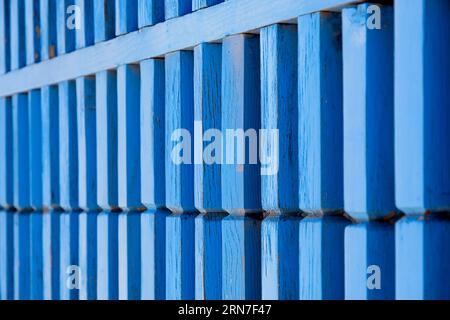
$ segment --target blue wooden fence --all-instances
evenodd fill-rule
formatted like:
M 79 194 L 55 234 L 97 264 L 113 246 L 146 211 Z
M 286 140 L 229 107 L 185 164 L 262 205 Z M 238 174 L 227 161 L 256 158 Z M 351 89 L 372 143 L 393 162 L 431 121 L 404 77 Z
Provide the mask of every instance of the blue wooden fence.
M 355 0 L 0 0 L 0 299 L 314 299 L 450 299 L 450 254 L 447 243 L 450 239 L 450 36 L 450 0 L 396 0 L 371 3 Z M 224 134 L 228 129 L 243 133 L 248 142 L 244 164 L 239 161 L 240 148 L 228 148 L 229 136 L 220 142 L 211 132 Z M 214 143 L 218 147 L 210 156 L 228 160 L 220 164 L 194 161 Z M 180 142 L 193 148 L 177 153 Z M 261 159 L 272 154 L 271 169 Z M 260 143 L 254 151 L 251 141 L 256 137 Z M 173 154 L 190 161 L 177 163 Z M 260 132 L 276 132 L 274 139 Z M 260 156 L 252 163 L 251 150 Z

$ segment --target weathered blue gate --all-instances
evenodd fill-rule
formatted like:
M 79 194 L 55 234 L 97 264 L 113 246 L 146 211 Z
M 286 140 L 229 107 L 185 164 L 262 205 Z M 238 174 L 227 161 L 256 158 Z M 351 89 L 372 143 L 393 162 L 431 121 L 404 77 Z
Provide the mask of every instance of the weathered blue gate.
M 450 219 L 450 121 L 450 0 L 399 0 L 376 3 L 341 0 L 0 0 L 0 299 L 445 299 L 450 298 Z M 180 157 L 192 160 L 214 143 L 210 129 L 247 131 L 264 140 L 263 130 L 276 130 L 278 139 L 261 142 L 259 152 L 275 156 L 272 169 L 260 161 L 253 163 L 231 161 L 224 163 L 179 163 L 172 157 L 180 142 L 191 136 L 192 154 L 180 153 Z M 221 156 L 236 161 L 235 152 L 223 145 Z

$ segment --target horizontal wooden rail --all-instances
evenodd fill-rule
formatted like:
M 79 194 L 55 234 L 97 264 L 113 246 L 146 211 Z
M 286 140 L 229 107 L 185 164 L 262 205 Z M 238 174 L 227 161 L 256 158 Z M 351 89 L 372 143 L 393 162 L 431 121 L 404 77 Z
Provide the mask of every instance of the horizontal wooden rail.
M 118 37 L 109 41 L 104 42 L 47 60 L 0 76 L 0 97 L 9 96 L 99 72 L 115 68 L 121 65 L 138 62 L 150 58 L 161 56 L 174 51 L 191 48 L 201 43 L 218 41 L 229 35 L 248 32 L 272 24 L 295 19 L 299 16 L 317 11 L 336 10 L 353 3 L 363 2 L 360 0 L 277 0 L 249 0 L 245 1 L 232 0 L 180 17 Z

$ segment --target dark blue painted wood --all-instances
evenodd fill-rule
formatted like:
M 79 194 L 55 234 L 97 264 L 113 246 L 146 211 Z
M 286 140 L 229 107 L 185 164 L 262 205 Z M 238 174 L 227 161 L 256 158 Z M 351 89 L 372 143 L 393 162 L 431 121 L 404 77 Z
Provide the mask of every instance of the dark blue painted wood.
M 90 211 L 88 212 L 83 212 L 78 214 L 79 220 L 79 265 L 81 273 L 79 296 L 80 300 L 97 300 L 97 219 L 98 213 L 94 211 Z
M 324 212 L 342 210 L 344 205 L 343 200 L 343 178 L 342 103 L 342 55 L 341 32 L 341 18 L 339 14 L 322 12 L 301 16 L 298 21 L 299 37 L 299 125 L 299 153 L 300 207 L 303 211 L 312 212 Z
M 60 212 L 60 278 L 59 282 L 60 286 L 60 300 L 79 300 L 80 276 L 83 277 L 83 270 L 79 270 L 79 212 L 72 211 L 70 212 Z
M 267 300 L 297 300 L 299 297 L 299 225 L 301 218 L 294 216 L 286 216 L 274 215 L 266 218 L 262 221 L 261 228 L 261 265 L 262 299 Z M 258 254 L 256 251 L 249 253 L 245 253 L 248 259 L 248 254 Z M 300 251 L 303 250 L 303 243 L 300 243 Z
M 14 239 L 13 234 L 14 230 L 13 225 L 13 212 L 9 211 L 0 211 L 0 300 L 14 300 Z
M 450 101 L 448 97 L 450 78 L 450 45 L 448 40 L 450 36 L 450 23 L 448 17 L 450 10 L 450 2 L 441 0 L 433 1 L 414 0 L 410 1 L 401 0 L 395 2 L 395 26 L 396 50 L 395 113 L 396 198 L 397 207 L 409 214 L 416 214 L 428 212 L 450 212 L 450 165 L 448 160 L 450 150 L 448 142 L 450 138 L 450 128 L 447 123 L 450 116 Z
M 103 0 L 101 1 L 94 1 L 94 37 L 95 43 L 101 42 L 107 40 L 114 38 L 115 34 L 115 0 Z
M 169 212 L 161 210 L 149 210 L 141 213 L 141 268 L 142 272 L 141 279 L 141 288 L 142 292 L 141 299 L 146 300 L 164 300 L 166 297 L 166 265 L 165 261 L 166 239 L 166 218 Z
M 15 212 L 13 217 L 14 221 L 14 229 L 13 233 L 14 239 L 14 298 L 16 300 L 29 300 L 31 297 L 31 266 L 30 259 L 31 255 L 30 252 L 31 238 L 30 219 L 31 215 L 27 212 Z
M 10 46 L 10 0 L 0 0 L 0 74 L 4 74 L 10 70 L 10 62 L 11 64 L 10 55 L 11 51 Z
M 251 150 L 255 151 L 257 135 L 261 125 L 260 106 L 260 48 L 259 37 L 255 35 L 241 34 L 223 39 L 222 53 L 222 130 L 224 145 L 230 146 L 230 150 L 223 149 L 223 162 L 221 174 L 222 186 L 222 208 L 231 213 L 257 212 L 261 210 L 261 179 L 259 162 L 250 165 L 248 155 Z M 234 133 L 238 133 L 242 131 L 253 130 L 253 148 L 245 147 L 246 161 L 238 158 L 235 145 L 240 139 L 236 139 Z M 233 130 L 228 138 L 227 130 Z M 258 157 L 256 152 L 253 156 Z
M 58 208 L 60 205 L 60 182 L 59 177 L 60 173 L 59 156 L 60 158 L 59 147 L 59 105 L 58 86 L 51 86 L 47 87 L 43 87 L 41 91 L 42 143 L 42 175 L 43 183 L 42 187 L 43 199 L 43 206 L 46 208 Z
M 115 32 L 117 36 L 125 34 L 134 31 L 138 29 L 138 2 L 135 0 L 129 1 L 131 0 L 116 0 L 115 11 L 115 24 L 116 22 Z
M 369 17 L 367 10 L 368 4 L 363 4 L 355 8 L 344 9 L 342 14 L 343 24 L 344 90 L 344 192 L 345 210 L 354 218 L 360 220 L 378 219 L 393 215 L 396 211 L 394 195 L 394 139 L 393 124 L 394 119 L 393 99 L 394 80 L 393 67 L 393 11 L 391 6 L 383 6 L 381 10 L 382 28 L 371 30 L 367 28 L 366 22 Z
M 26 50 L 25 27 L 25 0 L 10 1 L 10 46 L 11 70 L 15 70 L 24 67 L 26 63 Z
M 4 208 L 10 208 L 13 204 L 14 200 L 13 189 L 14 191 L 13 182 L 13 119 L 12 102 L 11 98 L 0 98 L 0 152 L 1 156 L 0 165 L 0 206 Z
M 138 22 L 139 28 L 154 25 L 160 22 L 164 21 L 165 14 L 164 11 L 164 0 L 138 0 Z
M 298 179 L 299 173 L 298 154 L 298 136 L 297 76 L 297 27 L 279 24 L 263 28 L 260 33 L 261 43 L 261 122 L 262 133 L 260 143 L 261 165 L 261 196 L 263 209 L 270 212 L 278 212 L 289 213 L 298 212 L 299 198 Z M 304 137 L 300 133 L 300 141 Z
M 61 213 L 58 211 L 53 211 L 45 212 L 44 211 L 42 225 L 43 223 L 43 276 L 43 298 L 46 300 L 60 300 L 60 279 L 61 275 L 60 266 L 60 261 L 61 249 L 60 242 L 61 238 L 60 231 L 60 223 Z
M 118 227 L 118 259 L 119 257 L 118 273 L 119 285 L 118 283 L 119 300 L 137 300 L 141 299 L 141 225 L 141 213 L 137 212 L 128 212 L 119 214 Z
M 140 124 L 141 144 L 140 149 L 141 165 L 141 182 L 142 202 L 145 207 L 152 209 L 161 208 L 165 206 L 165 147 L 164 143 L 165 135 L 165 71 L 164 60 L 158 59 L 151 59 L 140 62 L 141 77 L 140 98 L 141 107 L 140 118 Z
M 195 297 L 195 220 L 195 214 L 185 213 L 183 214 L 172 214 L 166 218 L 166 300 L 193 300 Z
M 118 111 L 117 102 L 117 73 L 114 71 L 105 71 L 96 74 L 96 120 L 97 148 L 96 152 L 97 160 L 97 201 L 99 206 L 105 210 L 118 209 L 118 124 L 117 115 Z
M 105 211 L 98 214 L 97 219 L 97 300 L 118 300 L 118 285 L 119 281 L 118 272 L 118 214 L 110 211 Z
M 29 123 L 28 100 L 27 94 L 19 94 L 12 97 L 13 115 L 13 133 L 12 137 L 13 143 L 13 179 L 14 205 L 16 209 L 26 210 L 31 208 L 30 197 L 30 169 L 29 146 Z
M 96 81 L 95 77 L 86 77 L 76 79 L 77 99 L 77 127 L 78 153 L 79 201 L 80 207 L 86 211 L 91 210 L 96 210 L 99 208 L 97 202 L 97 162 L 96 117 Z
M 43 134 L 41 100 L 41 90 L 34 90 L 28 93 L 28 103 L 29 125 L 29 147 L 30 169 L 30 199 L 32 207 L 37 210 L 42 209 L 43 205 L 43 146 Z
M 140 151 L 140 72 L 139 65 L 125 65 L 118 68 L 117 82 L 118 92 L 118 176 L 118 187 L 119 205 L 122 209 L 129 210 L 142 209 L 141 194 L 141 187 L 140 178 L 141 174 Z
M 58 0 L 40 0 L 40 37 L 41 43 L 40 47 L 41 51 L 40 56 L 41 60 L 46 60 L 55 57 L 57 51 L 56 47 L 57 43 L 57 32 L 56 28 L 57 24 L 56 8 Z
M 261 299 L 261 221 L 255 218 L 240 216 L 230 216 L 222 220 L 222 299 L 227 300 L 257 300 Z
M 25 0 L 25 26 L 26 48 L 26 61 L 27 65 L 39 62 L 41 59 L 41 41 L 40 18 L 40 0 Z
M 348 300 L 390 300 L 395 299 L 395 227 L 393 223 L 379 222 L 368 222 L 347 226 L 345 230 L 345 298 Z M 374 284 L 371 277 L 376 275 L 372 269 L 373 267 L 379 268 L 380 285 L 379 289 L 367 285 Z
M 299 264 L 299 299 L 304 300 L 343 300 L 345 296 L 344 283 L 344 231 L 350 221 L 340 216 L 330 216 L 320 217 L 308 217 L 302 220 L 299 225 L 299 241 L 300 245 Z
M 220 141 L 212 133 L 214 129 L 217 134 L 221 127 L 221 80 L 222 50 L 220 44 L 201 44 L 194 49 L 194 135 L 201 138 L 194 140 L 193 150 L 195 163 L 194 170 L 194 187 L 195 207 L 202 212 L 220 212 L 222 207 L 221 204 L 221 173 L 220 160 L 222 152 L 218 151 L 222 148 Z M 215 146 L 218 146 L 219 150 L 214 150 Z M 219 158 L 219 162 L 215 161 Z
M 76 10 L 74 11 L 75 0 L 57 0 L 56 14 L 57 36 L 57 54 L 60 55 L 74 51 L 75 47 L 75 38 L 76 30 L 75 26 L 76 16 Z
M 78 49 L 89 46 L 94 44 L 94 2 L 99 2 L 99 0 L 75 0 L 75 4 L 79 7 L 81 14 L 80 21 L 80 29 L 76 30 L 76 49 Z
M 165 0 L 165 19 L 167 20 L 181 16 L 182 16 L 191 12 L 192 10 L 192 2 L 189 0 Z
M 43 217 L 44 213 L 41 211 L 35 211 L 30 214 L 30 285 L 30 298 L 33 300 L 44 300 L 44 256 L 44 245 L 43 238 L 44 240 Z
M 192 0 L 192 11 L 194 11 L 211 6 L 218 4 L 224 1 L 225 0 Z
M 76 86 L 75 81 L 64 82 L 59 84 L 59 143 L 60 193 L 60 205 L 64 210 L 79 209 L 78 166 L 78 149 L 77 126 L 77 114 L 76 91 Z
M 191 141 L 194 132 L 193 128 L 194 122 L 193 89 L 193 53 L 190 51 L 182 51 L 168 54 L 165 60 L 165 69 L 166 80 L 165 84 L 166 102 L 165 121 L 166 133 L 165 141 L 166 149 L 165 158 L 166 180 L 166 206 L 173 212 L 180 213 L 184 211 L 194 211 L 194 192 L 193 188 L 194 178 L 194 168 L 191 148 L 193 145 Z M 179 150 L 180 145 L 183 149 Z

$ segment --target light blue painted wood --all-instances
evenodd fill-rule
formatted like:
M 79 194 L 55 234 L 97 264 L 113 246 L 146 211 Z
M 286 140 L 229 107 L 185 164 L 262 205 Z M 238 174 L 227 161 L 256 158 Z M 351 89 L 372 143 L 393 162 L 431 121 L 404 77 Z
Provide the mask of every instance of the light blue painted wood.
M 13 119 L 12 102 L 11 98 L 0 98 L 0 175 L 0 206 L 6 209 L 12 207 L 14 200 L 13 189 L 14 191 L 13 182 Z
M 167 20 L 181 16 L 182 16 L 191 12 L 192 10 L 192 2 L 188 0 L 165 0 L 165 19 Z
M 75 4 L 75 0 L 58 0 L 56 8 L 57 51 L 57 55 L 62 55 L 66 53 L 69 53 L 75 50 L 75 39 L 77 18 L 76 13 L 77 12 L 74 6 Z
M 165 17 L 164 8 L 164 0 L 138 0 L 138 22 L 139 28 L 154 25 L 158 23 L 163 22 Z
M 266 135 L 264 139 L 259 141 L 262 158 L 260 158 L 261 166 L 261 192 L 262 208 L 267 211 L 272 212 L 294 213 L 299 211 L 299 189 L 298 178 L 299 174 L 298 153 L 298 128 L 297 83 L 297 27 L 277 24 L 261 29 L 260 35 L 261 47 L 261 127 L 263 131 L 260 139 Z
M 94 37 L 95 43 L 101 42 L 107 40 L 114 38 L 115 34 L 115 0 L 104 0 L 102 1 L 94 1 Z
M 300 245 L 299 262 L 299 300 L 343 300 L 345 296 L 344 285 L 344 231 L 350 221 L 340 216 L 330 216 L 320 217 L 308 217 L 302 220 L 299 225 L 299 241 Z
M 46 208 L 58 208 L 60 205 L 60 182 L 59 177 L 60 173 L 59 156 L 60 158 L 59 147 L 59 105 L 58 86 L 51 86 L 49 87 L 43 87 L 41 90 L 42 125 L 42 175 L 43 183 L 42 187 L 43 199 L 43 206 Z
M 10 48 L 11 70 L 15 70 L 24 67 L 26 63 L 26 54 L 25 23 L 25 0 L 10 1 Z
M 254 164 L 249 163 L 249 154 L 253 149 L 253 156 L 257 156 L 257 144 L 256 140 L 261 125 L 260 106 L 260 45 L 258 36 L 246 34 L 240 34 L 223 39 L 222 55 L 222 129 L 224 145 L 234 146 L 237 140 L 233 134 L 228 140 L 226 130 L 231 130 L 235 132 L 253 130 L 255 135 L 253 141 L 253 148 L 245 147 L 246 159 L 245 164 L 238 163 L 236 147 L 230 148 L 234 155 L 224 149 L 223 154 L 224 163 L 221 170 L 222 190 L 222 208 L 231 213 L 257 212 L 261 211 L 261 181 L 259 160 Z
M 20 94 L 12 97 L 12 103 L 13 133 L 12 137 L 13 143 L 13 180 L 14 208 L 21 210 L 26 210 L 31 209 L 30 196 L 30 172 L 29 143 L 29 123 L 28 102 L 28 98 L 27 94 Z
M 450 77 L 450 44 L 447 40 L 450 36 L 450 23 L 448 19 L 450 4 L 447 0 L 427 1 L 418 0 L 408 1 L 401 0 L 395 2 L 395 33 L 396 43 L 395 70 L 396 78 L 395 108 L 396 202 L 399 208 L 409 214 L 418 214 L 428 212 L 450 212 L 450 165 L 447 161 L 449 154 L 448 142 L 450 138 L 450 129 L 447 123 L 450 116 L 450 103 L 448 96 Z
M 76 36 L 75 34 L 76 42 L 76 49 L 83 48 L 94 44 L 94 2 L 101 2 L 98 0 L 75 0 L 75 5 L 78 6 L 81 13 L 80 16 L 80 28 L 76 30 Z
M 0 300 L 14 300 L 14 242 L 13 211 L 0 211 Z
M 194 203 L 194 192 L 193 188 L 194 178 L 194 169 L 192 152 L 189 157 L 189 145 L 193 137 L 194 116 L 193 95 L 193 53 L 190 51 L 182 51 L 168 54 L 165 59 L 165 74 L 166 78 L 165 87 L 166 100 L 165 123 L 166 132 L 165 137 L 166 153 L 165 151 L 166 187 L 166 207 L 175 213 L 190 212 L 195 210 Z M 179 150 L 180 145 L 183 149 Z
M 196 209 L 202 212 L 219 212 L 222 210 L 221 201 L 221 163 L 213 160 L 220 159 L 222 153 L 218 150 L 213 151 L 210 149 L 217 145 L 221 148 L 221 141 L 216 141 L 217 137 L 207 135 L 214 130 L 220 130 L 221 126 L 221 78 L 222 50 L 220 44 L 201 44 L 194 49 L 194 134 L 201 134 L 203 138 L 199 141 L 199 145 L 194 144 L 193 149 L 195 159 L 198 147 L 200 164 L 195 161 L 194 170 L 194 199 Z
M 77 114 L 76 91 L 76 86 L 75 81 L 59 83 L 59 164 L 60 172 L 59 176 L 60 180 L 60 205 L 64 210 L 79 209 L 78 166 L 78 148 L 77 125 Z
M 44 240 L 43 217 L 44 213 L 41 211 L 35 211 L 30 214 L 30 299 L 35 300 L 44 300 L 44 246 L 43 238 Z
M 166 265 L 165 261 L 166 239 L 166 218 L 169 212 L 161 210 L 149 210 L 141 213 L 141 268 L 142 272 L 141 279 L 142 300 L 164 300 L 166 297 Z
M 31 269 L 30 256 L 31 258 L 30 250 L 31 240 L 30 217 L 30 213 L 26 212 L 15 212 L 13 217 L 14 225 L 13 238 L 14 236 L 14 242 L 13 246 L 14 250 L 14 300 L 29 300 L 31 297 Z
M 43 208 L 43 135 L 42 114 L 43 116 L 41 105 L 41 90 L 34 90 L 28 93 L 29 135 L 29 142 L 30 186 L 30 197 L 31 205 L 34 209 L 39 210 Z
M 118 186 L 119 206 L 125 210 L 133 210 L 142 209 L 141 196 L 141 187 L 140 178 L 141 174 L 140 151 L 140 70 L 139 65 L 125 65 L 119 67 L 117 76 L 118 98 L 118 182 Z
M 135 0 L 131 1 L 127 0 L 116 0 L 115 11 L 115 24 L 116 22 L 115 32 L 117 36 L 125 34 L 134 31 L 138 29 L 138 2 Z
M 119 280 L 118 275 L 118 214 L 114 212 L 105 211 L 98 214 L 97 219 L 97 300 L 118 300 L 118 284 Z
M 119 300 L 137 300 L 141 299 L 141 225 L 141 212 L 128 212 L 119 214 L 118 227 L 118 257 L 119 261 L 118 270 L 118 277 L 119 281 L 118 286 Z
M 48 212 L 44 212 L 42 224 L 43 224 L 43 254 L 43 299 L 48 300 L 60 300 L 60 279 L 61 275 L 60 266 L 60 261 L 61 249 L 60 242 L 61 238 L 60 231 L 60 224 L 61 212 L 52 210 Z
M 118 111 L 117 102 L 117 73 L 114 71 L 104 71 L 96 75 L 96 129 L 97 148 L 96 152 L 97 162 L 97 201 L 99 206 L 106 210 L 114 210 L 118 208 L 118 132 L 118 124 L 117 115 Z
M 69 212 L 60 212 L 60 278 L 59 282 L 60 286 L 60 300 L 79 300 L 80 276 L 83 277 L 83 270 L 80 270 L 79 259 L 79 212 L 73 211 Z
M 78 155 L 79 200 L 80 208 L 86 211 L 91 210 L 97 210 L 99 207 L 97 203 L 97 155 L 96 112 L 96 81 L 95 77 L 86 77 L 76 79 L 77 103 L 77 127 Z
M 82 212 L 78 214 L 79 220 L 79 242 L 78 246 L 79 252 L 79 265 L 81 272 L 79 296 L 80 300 L 96 300 L 97 298 L 97 241 L 97 219 L 98 213 L 94 211 L 89 211 L 87 212 Z
M 299 297 L 299 251 L 303 250 L 303 243 L 300 242 L 300 250 L 299 247 L 299 224 L 302 218 L 295 216 L 286 216 L 274 215 L 266 218 L 262 221 L 261 228 L 261 289 L 262 291 L 261 298 L 265 300 L 297 300 Z M 245 253 L 248 260 L 250 254 L 259 254 L 256 252 Z
M 298 21 L 299 39 L 299 107 L 299 170 L 300 190 L 299 198 L 301 210 L 309 212 L 321 212 L 338 211 L 343 209 L 343 158 L 342 123 L 343 119 L 342 108 L 342 54 L 341 31 L 341 16 L 337 13 L 319 12 L 299 17 Z
M 222 221 L 226 215 L 222 213 L 209 213 L 197 216 L 195 220 L 195 298 L 198 300 L 220 300 L 222 297 Z
M 40 0 L 25 0 L 25 26 L 26 48 L 26 61 L 27 65 L 39 62 L 41 59 L 41 41 L 40 18 Z
M 213 6 L 220 3 L 224 1 L 225 0 L 192 0 L 192 11 L 194 11 L 208 7 Z
M 57 32 L 56 27 L 57 19 L 56 12 L 57 0 L 40 0 L 40 37 L 41 43 L 40 47 L 41 51 L 40 56 L 41 60 L 45 60 L 53 58 L 56 56 L 57 49 Z
M 381 222 L 370 222 L 351 225 L 347 226 L 345 230 L 345 300 L 390 300 L 395 299 L 395 227 L 393 223 Z M 380 286 L 376 288 L 376 277 L 379 276 Z
M 450 232 L 450 225 L 449 220 L 442 216 L 436 215 L 428 215 L 424 216 L 409 216 L 402 219 L 396 223 L 395 255 L 396 259 L 396 299 L 403 300 L 446 300 L 450 298 L 450 289 L 445 280 L 450 272 L 450 261 L 448 257 L 446 244 L 448 243 Z
M 166 296 L 166 300 L 193 300 L 195 297 L 195 221 L 196 214 L 185 213 L 183 214 L 172 214 L 166 218 Z
M 165 135 L 165 69 L 164 60 L 158 59 L 151 59 L 140 62 L 141 79 L 140 96 L 140 124 L 141 144 L 140 148 L 141 174 L 141 182 L 142 202 L 145 207 L 153 209 L 165 207 L 165 147 L 164 143 Z
M 10 55 L 11 51 L 10 46 L 10 0 L 1 0 L 0 3 L 0 75 L 5 73 L 10 70 Z
M 227 300 L 261 300 L 261 219 L 241 216 L 229 216 L 222 220 L 222 299 Z
M 393 12 L 392 7 L 388 6 L 381 7 L 382 28 L 371 30 L 365 25 L 370 15 L 367 11 L 369 4 L 363 4 L 355 8 L 344 9 L 342 16 L 343 23 L 344 93 L 344 197 L 345 211 L 354 218 L 360 220 L 379 219 L 394 215 L 396 211 L 394 195 L 394 125 L 393 92 L 394 88 L 393 59 Z

